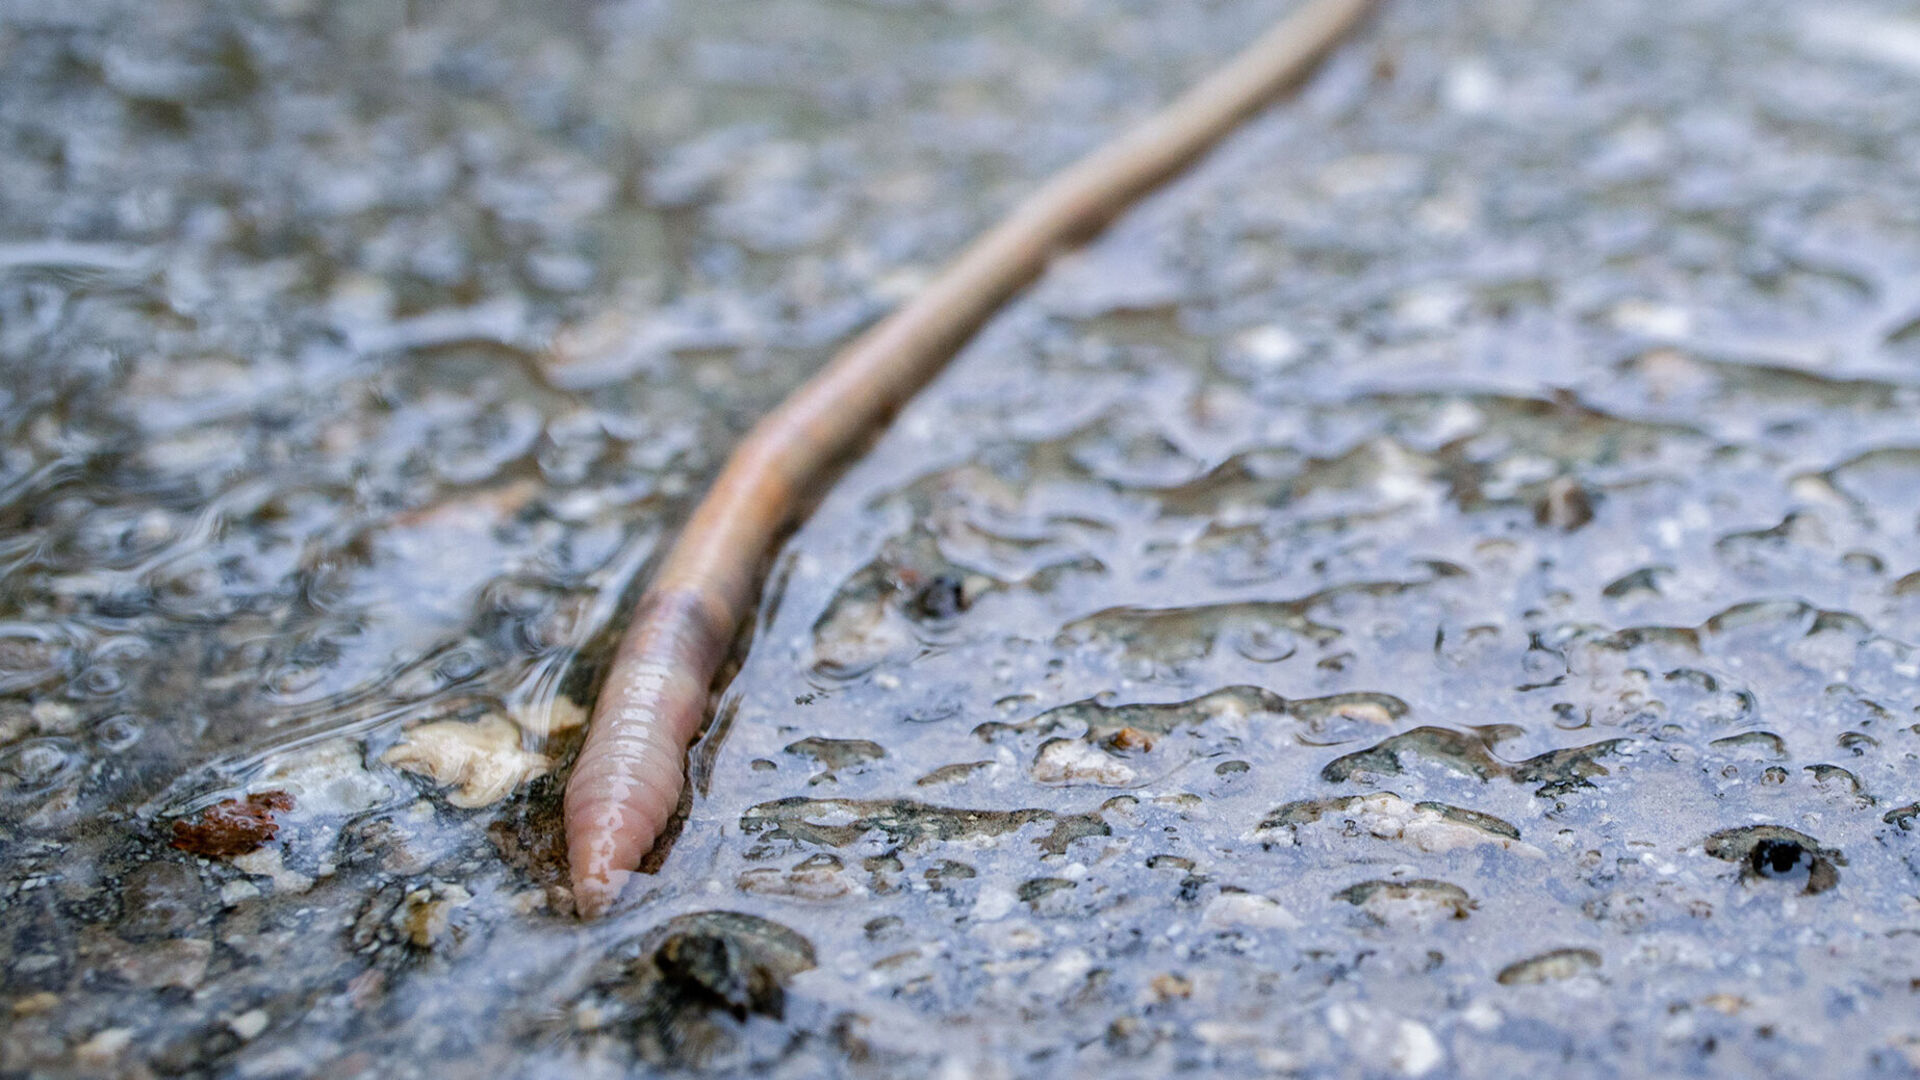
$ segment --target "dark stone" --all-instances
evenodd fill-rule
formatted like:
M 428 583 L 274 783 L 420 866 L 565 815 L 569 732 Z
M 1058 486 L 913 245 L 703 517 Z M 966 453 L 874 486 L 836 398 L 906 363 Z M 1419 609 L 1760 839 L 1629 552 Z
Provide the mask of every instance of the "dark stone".
M 940 621 L 952 619 L 965 611 L 969 605 L 963 579 L 953 574 L 942 573 L 936 575 L 915 590 L 908 604 L 908 612 L 917 619 L 925 621 Z
M 1741 879 L 1804 881 L 1804 894 L 1813 895 L 1831 890 L 1838 882 L 1838 867 L 1848 862 L 1840 849 L 1826 847 L 1810 835 L 1779 825 L 1756 825 L 1717 832 L 1709 836 L 1704 843 L 1706 853 L 1716 858 L 1741 865 Z

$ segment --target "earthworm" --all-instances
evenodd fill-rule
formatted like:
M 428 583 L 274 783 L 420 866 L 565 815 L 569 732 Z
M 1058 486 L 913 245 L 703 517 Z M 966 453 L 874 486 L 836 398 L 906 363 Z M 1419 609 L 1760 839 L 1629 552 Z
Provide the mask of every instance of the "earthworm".
M 697 507 L 639 602 L 610 667 L 564 796 L 565 827 L 576 909 L 592 918 L 612 904 L 672 815 L 683 787 L 686 749 L 701 727 L 711 683 L 756 595 L 756 569 L 805 496 L 841 458 L 885 423 L 1005 301 L 1038 275 L 1056 253 L 1089 237 L 1144 193 L 1162 183 L 1311 68 L 1366 12 L 1373 0 L 1309 0 L 1235 58 L 1156 114 L 1050 179 L 962 253 L 906 304 L 862 334 L 751 429 Z

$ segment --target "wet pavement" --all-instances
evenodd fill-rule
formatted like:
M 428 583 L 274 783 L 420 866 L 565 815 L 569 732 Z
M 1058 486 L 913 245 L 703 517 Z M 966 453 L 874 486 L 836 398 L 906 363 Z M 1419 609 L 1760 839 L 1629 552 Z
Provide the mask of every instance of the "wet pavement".
M 1006 309 L 835 487 L 773 561 L 761 614 L 692 760 L 687 822 L 627 904 L 590 926 L 574 919 L 558 842 L 559 791 L 625 599 L 750 420 L 1044 176 L 1186 84 L 1286 5 L 874 0 L 527 5 L 285 1 L 115 4 L 0 6 L 0 1054 L 0 1076 L 848 1075 L 1910 1076 L 1920 1061 L 1920 16 L 1899 3 L 1394 1 L 1291 104 L 1269 112 Z

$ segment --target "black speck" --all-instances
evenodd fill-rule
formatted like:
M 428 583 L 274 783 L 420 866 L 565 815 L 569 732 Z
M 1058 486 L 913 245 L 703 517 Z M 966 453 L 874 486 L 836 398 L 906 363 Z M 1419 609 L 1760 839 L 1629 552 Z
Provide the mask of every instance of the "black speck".
M 962 578 L 952 574 L 940 574 L 933 577 L 915 591 L 908 604 L 909 613 L 915 618 L 925 621 L 939 621 L 952 619 L 967 609 L 968 604 Z
M 1779 877 L 1791 874 L 1810 856 L 1804 846 L 1790 840 L 1766 839 L 1755 844 L 1749 855 L 1750 866 L 1755 874 L 1767 877 Z

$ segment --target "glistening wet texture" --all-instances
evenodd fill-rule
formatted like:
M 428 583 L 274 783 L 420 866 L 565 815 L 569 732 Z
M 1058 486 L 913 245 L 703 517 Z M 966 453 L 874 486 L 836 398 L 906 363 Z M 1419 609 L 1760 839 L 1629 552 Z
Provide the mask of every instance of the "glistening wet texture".
M 11 14 L 1 37 L 0 461 L 0 802 L 5 998 L 0 1069 L 58 1075 L 619 1075 L 642 1065 L 715 1074 L 1908 1075 L 1920 1068 L 1916 716 L 1920 631 L 1920 175 L 1920 25 L 1897 4 L 1394 2 L 1294 107 L 1267 116 L 1004 314 L 850 474 L 779 556 L 754 642 L 695 758 L 690 818 L 660 870 L 599 925 L 577 925 L 561 883 L 557 796 L 619 596 L 748 418 L 1033 181 L 1188 79 L 1278 9 L 1052 5 L 656 4 L 416 11 L 286 2 L 259 9 L 145 5 L 137 22 L 79 3 Z M 212 815 L 240 832 L 200 856 L 173 844 Z

